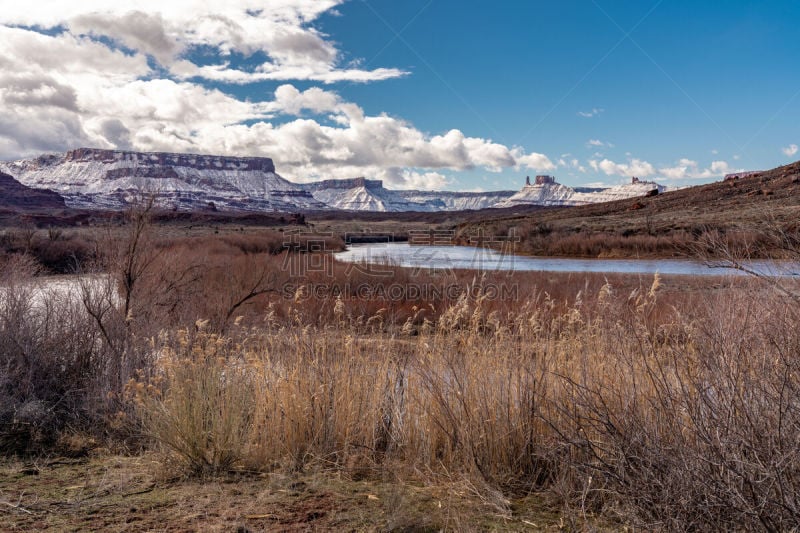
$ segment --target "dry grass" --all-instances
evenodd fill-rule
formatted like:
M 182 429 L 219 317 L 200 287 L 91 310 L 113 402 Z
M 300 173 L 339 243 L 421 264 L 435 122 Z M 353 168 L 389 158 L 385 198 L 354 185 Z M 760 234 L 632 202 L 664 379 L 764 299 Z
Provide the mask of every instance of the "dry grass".
M 163 531 L 167 532 L 294 531 L 518 531 L 543 530 L 562 531 L 569 521 L 553 508 L 547 498 L 535 494 L 514 500 L 514 515 L 507 519 L 497 515 L 464 482 L 444 481 L 432 486 L 391 478 L 384 480 L 357 480 L 329 471 L 236 475 L 178 480 L 165 479 L 159 472 L 157 457 L 148 454 L 130 457 L 100 454 L 94 457 L 78 459 L 39 459 L 33 462 L 0 459 L 0 531 Z M 595 530 L 613 530 L 597 521 Z
M 581 296 L 564 311 L 545 295 L 507 316 L 485 311 L 482 299 L 460 301 L 415 336 L 360 334 L 343 321 L 333 330 L 299 324 L 232 331 L 228 337 L 184 332 L 163 343 L 153 382 L 134 384 L 146 430 L 162 445 L 169 463 L 187 472 L 301 470 L 321 467 L 367 476 L 382 472 L 412 473 L 422 479 L 456 475 L 467 481 L 502 514 L 511 512 L 507 497 L 545 489 L 557 492 L 578 517 L 614 512 L 647 528 L 666 529 L 791 528 L 800 520 L 795 498 L 800 488 L 796 443 L 800 438 L 797 372 L 800 336 L 790 325 L 798 319 L 796 307 L 775 305 L 774 295 L 755 287 L 707 302 L 707 308 L 689 312 L 659 309 L 657 280 L 631 295 L 615 295 L 612 286 Z M 771 295 L 762 303 L 753 297 Z
M 504 521 L 513 519 L 518 499 L 545 490 L 576 526 L 595 523 L 596 517 L 653 530 L 794 529 L 800 524 L 800 468 L 796 443 L 800 441 L 800 331 L 796 280 L 714 280 L 718 289 L 701 291 L 687 281 L 689 291 L 665 290 L 659 277 L 640 284 L 621 277 L 519 274 L 501 281 L 520 284 L 521 300 L 493 300 L 483 291 L 491 280 L 457 272 L 446 276 L 398 269 L 393 282 L 469 284 L 468 297 L 386 302 L 346 292 L 328 299 L 282 299 L 285 252 L 276 255 L 270 248 L 273 236 L 166 242 L 133 212 L 131 222 L 102 245 L 106 277 L 85 279 L 74 298 L 54 293 L 33 299 L 29 289 L 35 263 L 22 257 L 0 275 L 4 289 L 0 317 L 0 434 L 5 452 L 43 451 L 52 445 L 83 450 L 68 435 L 94 430 L 90 437 L 112 444 L 143 434 L 141 445 L 158 449 L 168 472 L 191 476 L 324 474 L 374 482 L 397 478 L 416 484 L 459 485 Z M 301 282 L 377 282 L 368 275 L 333 264 L 331 274 L 303 273 Z M 718 239 L 708 244 L 735 257 L 734 243 Z M 786 246 L 797 250 L 796 241 L 781 239 Z

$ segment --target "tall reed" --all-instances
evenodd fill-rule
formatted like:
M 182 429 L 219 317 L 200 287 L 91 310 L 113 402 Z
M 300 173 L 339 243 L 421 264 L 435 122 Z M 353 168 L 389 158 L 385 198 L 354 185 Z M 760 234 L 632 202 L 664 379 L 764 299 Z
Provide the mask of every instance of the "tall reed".
M 350 471 L 403 472 L 409 475 L 461 474 L 508 494 L 545 489 L 559 492 L 566 503 L 584 513 L 612 512 L 648 528 L 693 529 L 755 527 L 781 531 L 798 524 L 800 415 L 798 363 L 800 336 L 793 327 L 798 311 L 790 305 L 777 305 L 774 292 L 759 302 L 759 287 L 725 293 L 691 312 L 659 308 L 659 279 L 627 296 L 607 285 L 595 294 L 582 294 L 564 309 L 542 293 L 513 313 L 502 316 L 480 298 L 464 298 L 442 313 L 437 323 L 394 334 L 367 333 L 343 320 L 329 328 L 272 324 L 252 329 L 240 328 L 223 338 L 202 333 L 165 341 L 155 382 L 137 386 L 147 430 L 191 470 L 303 468 L 311 464 Z

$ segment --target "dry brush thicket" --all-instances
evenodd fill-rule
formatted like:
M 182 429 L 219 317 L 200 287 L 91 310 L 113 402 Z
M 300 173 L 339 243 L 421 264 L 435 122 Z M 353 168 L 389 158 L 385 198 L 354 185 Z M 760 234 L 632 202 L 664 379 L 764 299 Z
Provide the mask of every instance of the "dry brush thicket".
M 40 292 L 21 274 L 32 267 L 22 259 L 4 270 L 0 330 L 0 445 L 6 452 L 36 449 L 72 431 L 102 428 L 112 440 L 160 449 L 167 465 L 187 474 L 331 468 L 353 476 L 396 476 L 408 479 L 467 478 L 499 512 L 509 512 L 508 497 L 536 490 L 554 493 L 576 520 L 600 514 L 651 529 L 676 530 L 738 529 L 788 530 L 800 526 L 800 331 L 796 328 L 800 312 L 792 279 L 766 283 L 756 278 L 714 292 L 663 294 L 658 277 L 630 291 L 617 281 L 562 284 L 556 294 L 529 280 L 516 302 L 494 302 L 482 292 L 487 280 L 456 279 L 473 285 L 469 295 L 452 301 L 402 302 L 386 307 L 347 295 L 325 301 L 281 298 L 280 289 L 287 280 L 282 255 L 261 246 L 248 250 L 225 238 L 158 244 L 141 213 L 132 213 L 127 235 L 103 246 L 105 275 L 84 278 L 77 292 Z
M 463 300 L 414 332 L 362 335 L 340 305 L 341 322 L 328 328 L 271 323 L 232 330 L 227 336 L 180 331 L 161 342 L 152 378 L 130 382 L 128 390 L 137 403 L 145 429 L 160 443 L 169 458 L 189 472 L 202 473 L 239 468 L 258 471 L 323 465 L 351 472 L 430 477 L 456 473 L 468 477 L 502 509 L 504 495 L 540 490 L 555 491 L 578 516 L 611 513 L 649 528 L 677 529 L 738 528 L 791 529 L 800 521 L 798 445 L 800 438 L 797 309 L 758 289 L 721 295 L 690 314 L 658 309 L 657 280 L 652 287 L 631 295 L 614 295 L 612 286 L 578 299 L 564 312 L 553 312 L 554 303 L 542 294 L 511 315 L 484 312 L 481 300 Z

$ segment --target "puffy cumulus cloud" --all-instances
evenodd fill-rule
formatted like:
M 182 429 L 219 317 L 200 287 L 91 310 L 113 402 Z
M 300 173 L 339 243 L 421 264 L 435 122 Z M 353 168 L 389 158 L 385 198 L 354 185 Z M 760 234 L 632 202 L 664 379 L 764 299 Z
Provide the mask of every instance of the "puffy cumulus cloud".
M 518 150 L 513 153 L 516 156 L 517 166 L 542 172 L 555 170 L 556 166 L 548 157 L 543 154 L 537 153 L 524 154 L 521 150 Z
M 267 106 L 272 110 L 304 110 L 316 105 L 320 111 L 334 113 L 334 125 L 322 124 L 312 119 L 300 118 L 278 125 L 260 123 L 249 126 L 232 126 L 210 133 L 211 148 L 242 153 L 265 151 L 280 162 L 281 171 L 288 177 L 296 180 L 363 175 L 385 179 L 387 186 L 432 189 L 450 183 L 440 170 L 460 171 L 478 168 L 493 171 L 524 166 L 544 170 L 553 169 L 554 165 L 544 154 L 526 153 L 519 148 L 512 149 L 487 139 L 470 137 L 455 129 L 433 136 L 426 135 L 407 122 L 387 115 L 366 116 L 359 107 L 328 94 L 301 92 L 283 87 L 278 89 L 275 101 Z
M 330 112 L 336 112 L 340 110 L 341 102 L 339 96 L 335 93 L 314 87 L 302 92 L 290 84 L 279 86 L 275 93 L 275 101 L 268 107 L 282 113 L 294 115 L 298 115 L 304 110 L 309 110 L 317 113 Z
M 660 168 L 659 173 L 664 177 L 673 180 L 706 180 L 714 178 L 718 178 L 735 171 L 726 161 L 719 160 L 713 161 L 709 167 L 705 168 L 701 168 L 698 162 L 687 158 L 679 159 L 677 164 L 671 167 Z
M 516 160 L 512 152 L 506 146 L 492 142 L 492 141 L 479 138 L 465 138 L 461 132 L 457 130 L 452 130 L 447 135 L 454 134 L 461 139 L 469 163 L 462 168 L 471 168 L 477 166 L 481 166 L 493 172 L 500 172 L 503 168 L 521 164 L 528 166 L 531 157 L 537 156 L 541 154 L 532 154 L 520 157 L 520 160 Z
M 715 175 L 722 175 L 731 171 L 732 170 L 727 162 L 723 161 L 713 161 L 710 167 L 711 172 Z
M 120 87 L 85 90 L 80 98 L 84 116 L 93 117 L 117 117 L 136 128 L 155 123 L 198 128 L 215 124 L 233 124 L 248 120 L 262 118 L 266 113 L 265 106 L 238 100 L 216 89 L 208 89 L 199 85 L 162 79 L 148 81 L 138 80 Z
M 76 90 L 47 75 L 34 75 L 26 73 L 20 74 L 0 74 L 0 97 L 9 107 L 18 108 L 28 108 L 47 107 L 60 108 L 70 111 L 78 111 Z
M 5 159 L 22 156 L 33 156 L 45 151 L 63 151 L 73 148 L 77 145 L 89 145 L 93 141 L 84 129 L 80 120 L 75 114 L 62 109 L 50 107 L 29 111 L 17 109 L 6 109 L 0 115 L 0 158 Z
M 219 90 L 209 79 L 248 84 L 259 80 L 375 81 L 405 74 L 397 69 L 366 69 L 347 59 L 330 38 L 312 26 L 319 17 L 345 0 L 235 0 L 214 4 L 197 0 L 139 0 L 134 9 L 110 0 L 39 0 L 28 5 L 9 4 L 0 13 L 0 158 L 9 159 L 86 146 L 153 151 L 196 152 L 273 157 L 284 176 L 301 182 L 316 178 L 367 176 L 385 179 L 389 186 L 429 189 L 451 184 L 446 172 L 479 168 L 491 172 L 523 167 L 544 171 L 556 168 L 547 156 L 504 145 L 454 129 L 430 136 L 402 119 L 385 114 L 367 115 L 357 104 L 345 101 L 336 93 L 316 86 L 300 90 L 290 83 L 279 86 L 272 97 L 261 100 L 245 99 Z
M 596 172 L 602 172 L 609 176 L 616 175 L 622 176 L 657 177 L 673 181 L 690 180 L 707 180 L 721 177 L 735 171 L 726 161 L 718 160 L 712 162 L 707 168 L 702 168 L 698 162 L 687 158 L 680 159 L 674 166 L 664 167 L 657 169 L 649 162 L 634 158 L 625 163 L 618 163 L 608 159 L 598 160 L 590 160 L 589 165 Z
M 406 169 L 390 169 L 380 174 L 389 188 L 394 188 L 426 190 L 440 190 L 451 184 L 452 180 L 440 173 L 436 172 L 422 172 Z
M 130 55 L 85 38 L 67 34 L 47 35 L 18 28 L 0 26 L 0 107 L 3 111 L 0 121 L 0 157 L 6 158 L 34 154 L 38 152 L 65 149 L 93 142 L 93 137 L 86 129 L 86 120 L 93 112 L 85 113 L 84 107 L 96 104 L 88 95 L 92 92 L 123 86 L 151 73 L 145 56 Z
M 595 172 L 602 172 L 608 175 L 648 177 L 656 173 L 654 166 L 648 162 L 634 158 L 625 163 L 618 163 L 608 159 L 598 160 L 594 159 L 589 161 L 589 164 Z
M 428 136 L 403 120 L 385 115 L 367 116 L 356 106 L 329 95 L 301 93 L 282 87 L 277 92 L 275 101 L 266 106 L 272 110 L 302 110 L 318 104 L 321 111 L 334 113 L 337 120 L 328 125 L 309 118 L 299 118 L 280 124 L 261 122 L 247 126 L 242 124 L 207 129 L 201 132 L 203 144 L 208 151 L 227 153 L 264 153 L 279 162 L 281 173 L 292 179 L 299 180 L 360 175 L 383 178 L 390 187 L 434 188 L 448 183 L 447 178 L 438 171 L 445 170 L 461 171 L 477 168 L 493 171 L 522 166 L 552 169 L 552 163 L 542 154 L 527 154 L 517 148 L 512 149 L 487 139 L 466 136 L 460 130 L 451 130 L 439 135 Z M 313 97 L 309 104 L 306 97 Z
M 146 57 L 141 54 L 129 54 L 117 49 L 112 48 L 86 37 L 76 36 L 66 33 L 50 35 L 24 29 L 4 26 L 0 24 L 0 66 L 6 72 L 47 73 L 60 76 L 75 82 L 83 80 L 102 81 L 109 84 L 116 84 L 146 76 L 151 72 Z
M 343 54 L 329 38 L 311 25 L 319 16 L 341 4 L 345 0 L 230 0 L 219 4 L 198 0 L 139 0 L 133 10 L 127 3 L 108 0 L 82 0 L 78 2 L 65 2 L 61 0 L 38 0 L 33 3 L 18 3 L 6 6 L 0 12 L 0 25 L 20 27 L 26 33 L 43 35 L 42 30 L 53 30 L 98 46 L 123 49 L 133 54 L 149 57 L 156 61 L 173 76 L 186 79 L 196 77 L 236 83 L 246 83 L 265 80 L 313 80 L 328 83 L 343 81 L 367 82 L 406 75 L 404 71 L 392 68 L 364 69 L 343 67 Z M 247 58 L 264 57 L 262 61 L 251 67 L 232 66 L 231 58 L 237 56 Z M 203 49 L 203 65 L 194 59 L 193 51 Z M 52 59 L 57 62 L 61 57 L 53 54 Z
M 797 144 L 791 144 L 787 147 L 782 148 L 782 152 L 788 157 L 791 157 L 797 154 L 799 149 Z
M 384 179 L 389 187 L 429 189 L 441 188 L 451 182 L 443 171 L 459 171 L 480 168 L 490 171 L 523 167 L 545 170 L 556 168 L 546 155 L 506 147 L 487 139 L 468 136 L 456 129 L 437 135 L 427 135 L 404 120 L 384 114 L 368 117 L 358 105 L 343 100 L 338 94 L 315 87 L 302 91 L 291 85 L 280 85 L 271 100 L 259 102 L 242 101 L 220 91 L 189 82 L 163 79 L 135 80 L 116 86 L 82 86 L 75 91 L 53 79 L 24 77 L 0 78 L 0 100 L 16 112 L 0 119 L 0 150 L 26 155 L 32 151 L 61 151 L 81 145 L 149 151 L 169 151 L 268 156 L 275 160 L 282 175 L 297 182 L 325 178 L 346 178 L 361 175 Z
M 160 13 L 151 14 L 140 11 L 131 11 L 127 13 L 117 15 L 97 12 L 77 15 L 67 21 L 69 31 L 78 34 L 99 37 L 110 37 L 123 46 L 131 50 L 136 50 L 153 57 L 166 66 L 171 63 L 181 50 L 181 46 L 178 40 L 168 34 L 167 25 Z

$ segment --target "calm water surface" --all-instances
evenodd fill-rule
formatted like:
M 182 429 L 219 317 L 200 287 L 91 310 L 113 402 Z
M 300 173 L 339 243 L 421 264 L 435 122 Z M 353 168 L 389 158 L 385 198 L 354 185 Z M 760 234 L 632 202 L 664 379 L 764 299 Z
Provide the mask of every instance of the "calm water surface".
M 389 264 L 406 267 L 440 269 L 469 269 L 489 271 L 531 271 L 653 274 L 657 272 L 666 275 L 745 275 L 741 271 L 724 268 L 714 268 L 702 262 L 682 259 L 584 259 L 533 257 L 515 255 L 487 249 L 462 246 L 412 246 L 407 243 L 350 244 L 348 250 L 334 254 L 338 261 L 373 264 Z M 781 276 L 800 276 L 800 265 L 767 261 L 752 261 L 747 264 L 763 274 Z

